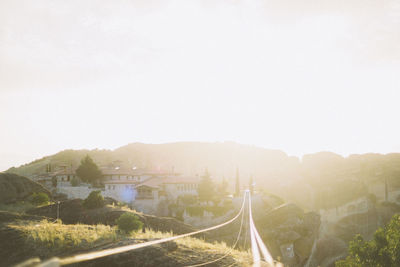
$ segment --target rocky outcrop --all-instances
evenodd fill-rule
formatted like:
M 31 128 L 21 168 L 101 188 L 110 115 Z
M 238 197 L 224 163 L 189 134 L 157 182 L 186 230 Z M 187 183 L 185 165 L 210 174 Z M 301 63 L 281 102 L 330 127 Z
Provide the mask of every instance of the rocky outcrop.
M 41 185 L 25 177 L 14 174 L 8 173 L 0 173 L 0 203 L 10 203 L 14 202 L 28 199 L 32 194 L 36 192 L 36 193 L 43 192 L 51 196 L 51 193 Z
M 266 213 L 262 216 L 256 219 L 256 223 L 262 237 L 270 251 L 275 259 L 279 259 L 287 266 L 304 266 L 311 253 L 314 242 L 318 236 L 320 221 L 320 216 L 316 213 L 313 212 L 305 213 L 301 208 L 294 204 L 284 204 Z

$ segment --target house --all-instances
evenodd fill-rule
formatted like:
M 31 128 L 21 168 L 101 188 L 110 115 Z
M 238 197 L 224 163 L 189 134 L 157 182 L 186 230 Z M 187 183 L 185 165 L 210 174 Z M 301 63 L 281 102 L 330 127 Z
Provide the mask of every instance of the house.
M 136 198 L 131 203 L 132 207 L 140 211 L 153 214 L 159 212 L 159 207 L 168 203 L 175 203 L 180 196 L 188 194 L 193 195 L 197 195 L 197 189 L 199 181 L 199 176 L 192 177 L 175 175 L 159 176 L 155 176 L 135 186 L 136 194 L 135 193 Z
M 57 179 L 57 192 L 65 194 L 70 198 L 85 198 L 94 190 L 101 190 L 103 196 L 112 198 L 118 201 L 127 203 L 137 210 L 148 213 L 156 213 L 160 203 L 175 203 L 180 195 L 197 195 L 197 189 L 200 178 L 197 176 L 183 176 L 179 174 L 170 172 L 154 171 L 146 169 L 130 168 L 121 168 L 112 164 L 112 166 L 100 167 L 103 177 L 102 182 L 105 188 L 92 188 L 91 185 L 82 183 L 78 186 L 71 186 L 71 180 L 77 177 L 73 168 L 69 167 L 62 168 L 54 172 L 45 174 L 43 178 L 49 185 L 53 179 Z
M 73 167 L 58 166 L 55 171 L 49 172 L 49 171 L 42 173 L 30 176 L 31 179 L 41 184 L 50 190 L 53 189 L 55 184 L 57 184 L 57 187 L 66 186 L 70 186 L 71 184 L 70 183 L 73 178 L 77 177 L 75 173 L 75 169 L 71 168 Z
M 199 181 L 199 177 L 186 177 L 175 174 L 166 176 L 162 175 L 153 176 L 146 175 L 142 175 L 141 178 L 121 175 L 121 178 L 115 179 L 110 179 L 103 182 L 105 186 L 105 195 L 112 197 L 118 200 L 127 199 L 123 196 L 132 195 L 127 191 L 133 190 L 132 196 L 134 200 L 159 200 L 160 195 L 166 199 L 174 201 L 180 196 L 188 194 L 193 195 L 197 195 L 197 189 Z M 127 203 L 131 201 L 123 201 Z
M 55 178 L 57 182 L 57 186 L 70 186 L 71 184 L 71 180 L 77 177 L 76 173 L 75 175 L 75 170 L 71 170 L 71 168 L 61 170 L 51 173 L 49 173 L 50 176 Z

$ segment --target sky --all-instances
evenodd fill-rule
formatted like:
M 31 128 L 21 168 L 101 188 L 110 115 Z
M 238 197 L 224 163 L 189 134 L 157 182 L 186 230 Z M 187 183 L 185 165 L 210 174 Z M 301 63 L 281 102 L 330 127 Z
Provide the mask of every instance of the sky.
M 330 151 L 344 155 L 373 152 L 379 153 L 400 152 L 400 127 L 398 122 L 400 90 L 400 3 L 395 0 L 197 0 L 78 0 L 1 0 L 0 5 L 0 171 L 66 149 L 113 149 L 132 142 L 159 143 L 182 141 L 199 141 L 216 142 L 231 141 L 284 151 L 290 155 L 300 156 L 320 151 Z

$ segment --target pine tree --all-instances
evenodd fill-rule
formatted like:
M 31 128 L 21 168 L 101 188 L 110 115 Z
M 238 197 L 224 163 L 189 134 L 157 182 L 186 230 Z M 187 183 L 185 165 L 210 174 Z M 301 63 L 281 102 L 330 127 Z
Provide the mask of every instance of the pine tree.
M 215 195 L 215 189 L 214 184 L 209 173 L 207 169 L 206 170 L 204 175 L 203 175 L 201 180 L 198 186 L 198 192 L 199 200 L 202 201 L 211 201 L 214 199 Z
M 76 171 L 77 176 L 83 181 L 88 182 L 94 185 L 98 186 L 99 184 L 100 179 L 102 178 L 102 174 L 100 170 L 96 164 L 93 160 L 89 155 L 86 155 L 81 161 L 80 165 Z
M 229 193 L 228 194 L 228 189 L 229 185 L 226 179 L 225 178 L 224 176 L 220 187 L 220 188 L 219 192 L 222 197 L 224 197 L 228 195 Z

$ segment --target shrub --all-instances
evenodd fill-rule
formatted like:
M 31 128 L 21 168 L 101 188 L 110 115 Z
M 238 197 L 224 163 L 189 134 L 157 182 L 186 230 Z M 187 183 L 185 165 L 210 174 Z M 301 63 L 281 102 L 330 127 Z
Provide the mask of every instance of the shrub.
M 183 204 L 188 205 L 192 205 L 196 203 L 197 203 L 197 197 L 193 195 L 186 194 L 182 196 L 181 195 L 180 199 Z
M 349 244 L 349 250 L 348 248 L 349 256 L 345 259 L 335 263 L 335 267 L 348 267 L 381 266 L 389 267 L 400 266 L 400 255 L 399 251 L 400 243 L 400 215 L 394 215 L 388 225 L 383 228 L 379 228 L 375 233 L 373 239 L 368 241 L 364 240 L 361 235 L 357 235 Z
M 129 233 L 133 231 L 137 231 L 143 228 L 143 224 L 135 214 L 128 212 L 127 212 L 123 214 L 116 220 L 117 226 L 118 224 L 118 229 L 126 233 Z
M 185 209 L 188 214 L 193 217 L 193 216 L 202 217 L 204 213 L 204 208 L 201 206 L 188 206 L 190 207 L 186 207 L 186 209 Z
M 103 196 L 102 196 L 100 191 L 99 190 L 97 191 L 92 191 L 86 199 L 84 200 L 83 205 L 85 207 L 89 209 L 100 208 L 104 206 L 105 205 Z
M 49 202 L 49 198 L 47 194 L 42 192 L 40 193 L 33 193 L 32 198 L 32 203 L 35 205 L 43 205 L 48 203 Z
M 230 207 L 211 206 L 207 206 L 203 208 L 208 212 L 211 212 L 215 217 L 221 216 L 227 213 L 230 209 Z
M 56 177 L 52 177 L 52 185 L 53 187 L 57 187 L 57 178 Z
M 70 182 L 71 184 L 71 186 L 75 187 L 80 185 L 80 181 L 79 178 L 75 177 L 73 177 Z
M 223 206 L 228 208 L 231 209 L 234 207 L 232 200 L 233 199 L 224 199 L 223 202 Z

